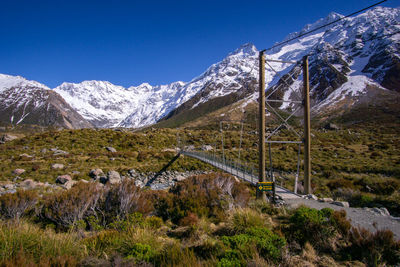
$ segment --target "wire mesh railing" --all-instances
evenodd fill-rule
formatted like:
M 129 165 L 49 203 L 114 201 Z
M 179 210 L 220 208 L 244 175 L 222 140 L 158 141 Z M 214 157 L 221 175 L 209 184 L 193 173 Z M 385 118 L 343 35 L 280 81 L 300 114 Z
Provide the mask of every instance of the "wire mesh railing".
M 258 170 L 255 168 L 225 157 L 225 158 L 218 156 L 214 154 L 201 151 L 193 151 L 181 150 L 181 154 L 193 157 L 203 161 L 212 165 L 239 178 L 247 181 L 255 185 L 258 181 Z

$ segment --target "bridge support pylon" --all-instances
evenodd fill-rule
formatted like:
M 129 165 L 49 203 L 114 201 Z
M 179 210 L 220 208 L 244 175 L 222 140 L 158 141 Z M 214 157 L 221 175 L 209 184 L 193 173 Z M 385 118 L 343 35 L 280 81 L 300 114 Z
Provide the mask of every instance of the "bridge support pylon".
M 265 50 L 259 52 L 259 113 L 259 128 L 258 126 L 259 134 L 259 145 L 258 143 L 259 151 L 259 165 L 258 178 L 259 182 L 266 182 L 266 177 L 265 168 L 266 166 L 265 161 L 266 157 L 265 148 L 265 53 L 264 55 Z M 257 190 L 257 199 L 261 199 L 266 202 L 267 200 L 265 192 L 261 192 L 260 190 Z

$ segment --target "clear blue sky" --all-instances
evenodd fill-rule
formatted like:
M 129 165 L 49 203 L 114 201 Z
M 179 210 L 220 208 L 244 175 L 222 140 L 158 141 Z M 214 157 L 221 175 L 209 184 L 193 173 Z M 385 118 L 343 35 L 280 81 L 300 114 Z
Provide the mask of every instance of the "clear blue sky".
M 377 0 L 345 0 L 267 1 L 237 0 L 221 1 L 216 0 L 184 1 L 118 1 L 87 1 L 0 0 L 0 73 L 22 76 L 45 84 L 52 88 L 64 82 L 80 82 L 84 80 L 107 80 L 118 85 L 129 86 L 147 82 L 153 85 L 170 83 L 178 80 L 189 81 L 203 72 L 212 64 L 217 62 L 246 42 L 254 43 L 258 49 L 266 48 L 283 39 L 288 33 L 300 30 L 304 25 L 326 16 L 332 11 L 345 15 L 377 2 Z M 382 6 L 396 7 L 400 6 L 400 0 L 390 0 Z

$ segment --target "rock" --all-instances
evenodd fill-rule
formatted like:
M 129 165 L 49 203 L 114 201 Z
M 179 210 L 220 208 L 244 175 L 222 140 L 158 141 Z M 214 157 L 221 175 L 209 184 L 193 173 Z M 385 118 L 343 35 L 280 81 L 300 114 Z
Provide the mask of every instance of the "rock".
M 22 154 L 20 154 L 19 157 L 25 159 L 31 159 L 34 157 L 25 153 Z
M 318 200 L 318 196 L 317 198 L 316 196 L 312 194 L 308 194 L 307 196 L 307 200 L 308 199 Z
M 161 151 L 163 152 L 177 152 L 177 149 L 171 148 L 166 148 Z
M 114 157 L 108 159 L 111 161 L 115 161 L 116 159 L 117 158 L 112 158 Z
M 145 185 L 142 181 L 138 180 L 134 180 L 136 181 L 134 182 L 136 186 L 140 187 L 141 188 L 145 186 Z
M 137 177 L 138 175 L 138 174 L 135 169 L 132 169 L 128 171 L 128 174 L 132 177 Z
M 186 177 L 182 175 L 176 175 L 174 179 L 176 181 L 182 181 L 186 179 Z
M 188 151 L 192 151 L 196 149 L 195 148 L 194 145 L 188 145 L 190 146 L 186 146 L 185 145 L 184 150 Z
M 20 186 L 21 187 L 25 189 L 32 189 L 36 187 L 37 185 L 37 183 L 31 179 L 27 179 L 23 181 L 19 184 Z
M 3 188 L 7 190 L 10 190 L 15 189 L 15 185 L 13 184 L 7 184 L 3 185 Z
M 213 147 L 209 145 L 203 145 L 201 148 L 201 150 L 206 151 L 214 150 L 213 149 Z
M 383 216 L 390 216 L 390 215 L 389 211 L 386 208 L 382 207 L 384 208 L 379 208 L 375 207 L 370 210 L 372 211 L 379 214 Z
M 343 207 L 349 207 L 349 203 L 344 201 L 335 201 L 331 203 L 331 204 Z
M 51 168 L 54 169 L 64 169 L 64 165 L 62 164 L 56 163 L 52 165 Z
M 321 202 L 329 203 L 333 202 L 333 199 L 331 198 L 319 198 L 318 201 Z
M 56 180 L 56 183 L 63 184 L 67 183 L 67 182 L 72 180 L 71 176 L 67 175 L 60 175 L 62 176 L 58 176 Z
M 340 126 L 339 128 L 336 124 L 330 123 L 326 124 L 326 126 L 325 124 L 324 129 L 329 130 L 340 130 Z
M 41 154 L 42 152 L 44 154 L 48 152 L 49 151 L 45 148 L 41 150 Z
M 25 169 L 15 169 L 13 172 L 13 174 L 18 175 L 20 175 L 25 172 Z
M 53 154 L 54 156 L 65 155 L 70 154 L 68 152 L 61 150 L 55 150 Z
M 112 184 L 116 184 L 121 182 L 121 177 L 119 173 L 115 171 L 112 170 L 107 173 L 108 183 Z
M 13 135 L 7 134 L 5 134 L 0 137 L 0 141 L 4 142 L 8 142 L 13 140 L 18 139 L 18 137 Z
M 84 183 L 88 183 L 90 182 L 84 179 L 80 179 L 82 180 L 80 180 L 78 181 Z
M 108 182 L 108 178 L 105 176 L 101 176 L 97 179 L 95 180 L 97 180 L 102 184 L 106 184 Z
M 113 153 L 116 152 L 118 151 L 114 148 L 112 147 L 106 147 L 106 150 Z
M 62 185 L 62 187 L 68 190 L 72 188 L 77 182 L 78 181 L 70 180 L 68 181 Z
M 79 175 L 81 173 L 78 171 L 72 171 L 71 173 L 74 175 Z
M 89 174 L 90 177 L 96 180 L 97 179 L 101 176 L 105 175 L 104 174 L 102 170 L 103 169 L 96 168 L 98 169 L 92 169 Z

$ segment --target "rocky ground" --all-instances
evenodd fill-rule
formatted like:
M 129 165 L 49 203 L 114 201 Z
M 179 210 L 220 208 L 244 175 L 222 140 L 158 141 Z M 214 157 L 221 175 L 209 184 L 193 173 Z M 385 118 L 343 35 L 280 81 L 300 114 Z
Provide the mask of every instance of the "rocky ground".
M 188 171 L 184 172 L 172 171 L 167 171 L 160 173 L 156 173 L 152 172 L 148 173 L 142 173 L 138 172 L 134 169 L 129 170 L 126 174 L 120 174 L 119 172 L 111 170 L 106 173 L 104 173 L 102 169 L 90 169 L 89 175 L 92 179 L 91 181 L 83 179 L 78 180 L 84 182 L 97 182 L 102 185 L 119 183 L 125 179 L 134 179 L 137 186 L 142 187 L 148 186 L 153 190 L 158 190 L 167 189 L 175 184 L 175 182 L 183 180 L 194 175 L 204 174 L 206 172 L 200 171 Z M 6 181 L 0 182 L 0 195 L 7 193 L 15 193 L 17 189 L 34 189 L 39 187 L 57 189 L 69 189 L 79 181 L 73 180 L 70 174 L 59 175 L 55 180 L 55 183 L 41 182 L 37 182 L 31 179 L 22 179 L 19 175 L 23 174 L 26 170 L 22 169 L 16 169 L 12 172 L 16 177 L 11 181 Z M 52 165 L 52 169 L 63 169 L 65 165 L 57 163 Z

